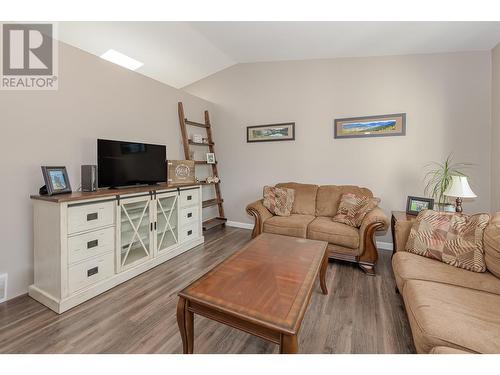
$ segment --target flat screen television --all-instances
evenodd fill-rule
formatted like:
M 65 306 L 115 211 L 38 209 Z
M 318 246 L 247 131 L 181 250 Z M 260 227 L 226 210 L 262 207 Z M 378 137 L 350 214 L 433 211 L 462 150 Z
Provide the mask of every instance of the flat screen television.
M 120 141 L 99 139 L 97 140 L 98 180 L 98 187 L 119 187 L 137 185 L 155 184 L 161 182 L 166 182 L 166 146 L 160 145 Z

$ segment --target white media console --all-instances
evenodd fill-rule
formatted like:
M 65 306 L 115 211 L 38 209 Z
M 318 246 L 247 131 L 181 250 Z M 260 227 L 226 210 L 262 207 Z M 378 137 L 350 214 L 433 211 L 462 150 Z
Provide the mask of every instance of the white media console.
M 34 208 L 34 284 L 29 287 L 29 295 L 56 312 L 61 313 L 192 248 L 203 243 L 202 226 L 202 191 L 200 185 L 159 186 L 145 187 L 50 196 L 32 196 Z

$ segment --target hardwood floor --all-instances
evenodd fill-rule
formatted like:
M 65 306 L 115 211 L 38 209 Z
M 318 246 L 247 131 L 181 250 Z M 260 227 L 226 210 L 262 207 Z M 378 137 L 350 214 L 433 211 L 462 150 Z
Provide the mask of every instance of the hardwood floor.
M 27 296 L 22 296 L 0 305 L 0 353 L 182 353 L 181 340 L 176 320 L 177 292 L 230 255 L 250 239 L 250 230 L 227 228 L 206 234 L 205 244 L 183 254 L 99 296 L 60 315 L 55 313 Z M 415 352 L 402 300 L 395 292 L 395 285 L 390 262 L 390 252 L 381 251 L 375 278 L 367 276 L 354 265 L 341 263 L 329 263 L 326 277 L 329 295 L 322 295 L 318 281 L 299 333 L 299 353 L 411 353 Z M 195 353 L 278 353 L 278 346 L 205 318 L 195 316 Z

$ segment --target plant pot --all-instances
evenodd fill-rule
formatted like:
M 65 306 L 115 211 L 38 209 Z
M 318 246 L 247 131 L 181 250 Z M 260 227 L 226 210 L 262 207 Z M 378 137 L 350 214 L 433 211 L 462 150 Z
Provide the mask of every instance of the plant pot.
M 453 204 L 447 203 L 441 204 L 443 203 L 435 203 L 434 206 L 434 210 L 440 212 L 455 212 L 455 207 Z

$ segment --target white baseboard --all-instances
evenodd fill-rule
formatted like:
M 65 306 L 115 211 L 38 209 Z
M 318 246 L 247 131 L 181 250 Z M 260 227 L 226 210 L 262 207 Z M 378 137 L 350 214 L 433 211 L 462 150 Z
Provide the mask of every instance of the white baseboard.
M 376 243 L 377 249 L 382 250 L 393 251 L 393 244 L 388 242 L 386 242 L 376 241 Z
M 234 227 L 238 228 L 247 229 L 253 230 L 254 226 L 254 224 L 245 223 L 241 222 L 231 221 L 227 221 L 226 224 L 227 226 Z
M 244 229 L 248 229 L 252 230 L 254 228 L 254 224 L 232 221 L 227 221 L 226 224 L 227 226 L 232 227 L 240 228 Z M 393 249 L 393 244 L 388 242 L 386 242 L 376 241 L 377 249 L 382 250 L 392 251 Z

